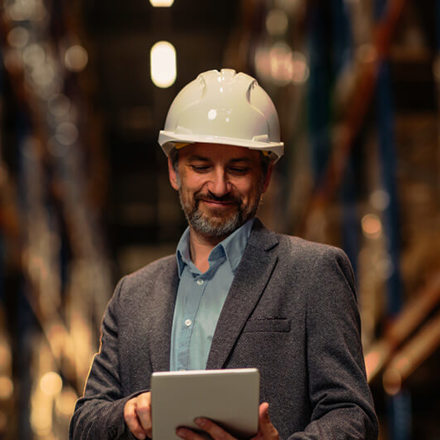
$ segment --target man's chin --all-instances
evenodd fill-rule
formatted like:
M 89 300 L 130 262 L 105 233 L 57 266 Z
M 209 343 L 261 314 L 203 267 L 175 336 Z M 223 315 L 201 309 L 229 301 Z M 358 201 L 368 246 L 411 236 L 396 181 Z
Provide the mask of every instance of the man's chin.
M 218 238 L 225 237 L 233 232 L 241 226 L 241 222 L 237 213 L 228 216 L 224 214 L 216 216 L 212 212 L 210 216 L 202 215 L 196 216 L 190 219 L 190 224 L 195 231 L 207 237 L 216 237 Z
M 228 229 L 228 225 L 240 223 L 239 222 L 238 216 L 234 215 L 227 216 L 225 215 L 212 215 L 209 217 L 203 217 L 201 218 L 202 222 L 212 229 L 221 229 L 226 226 Z
M 196 215 L 200 217 L 204 222 L 220 225 L 226 222 L 233 221 L 240 216 L 240 208 L 235 205 L 223 206 L 219 207 L 211 206 L 205 206 L 199 205 Z

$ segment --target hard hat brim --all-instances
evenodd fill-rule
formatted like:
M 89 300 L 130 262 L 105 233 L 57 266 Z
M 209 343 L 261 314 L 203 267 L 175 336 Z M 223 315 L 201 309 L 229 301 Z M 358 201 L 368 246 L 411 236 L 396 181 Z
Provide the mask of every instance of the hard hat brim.
M 254 140 L 216 136 L 205 135 L 179 134 L 169 131 L 161 130 L 159 134 L 158 141 L 167 157 L 170 152 L 175 146 L 176 143 L 185 143 L 189 144 L 196 143 L 207 143 L 227 145 L 237 146 L 260 151 L 264 153 L 269 153 L 272 157 L 273 162 L 278 161 L 284 153 L 284 142 L 265 142 Z

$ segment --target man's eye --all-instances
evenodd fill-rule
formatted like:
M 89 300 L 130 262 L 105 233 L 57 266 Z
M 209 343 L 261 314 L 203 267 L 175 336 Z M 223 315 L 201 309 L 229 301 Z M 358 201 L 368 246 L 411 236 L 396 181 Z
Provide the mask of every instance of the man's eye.
M 196 172 L 205 172 L 209 170 L 209 166 L 207 165 L 191 165 L 191 168 Z
M 246 174 L 249 170 L 249 168 L 247 167 L 232 167 L 229 169 L 231 173 L 236 174 Z

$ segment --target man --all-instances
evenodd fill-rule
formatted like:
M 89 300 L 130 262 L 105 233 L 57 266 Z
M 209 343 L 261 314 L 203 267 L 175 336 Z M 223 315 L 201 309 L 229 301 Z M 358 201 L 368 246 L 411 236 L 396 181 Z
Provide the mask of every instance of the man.
M 153 371 L 256 367 L 260 370 L 261 380 L 258 440 L 297 439 L 377 439 L 377 424 L 371 396 L 366 382 L 360 336 L 360 326 L 352 271 L 345 254 L 339 249 L 268 231 L 255 216 L 262 195 L 268 187 L 274 162 L 283 154 L 283 145 L 279 139 L 278 116 L 270 98 L 252 77 L 232 70 L 204 72 L 180 92 L 170 108 L 159 142 L 168 156 L 170 184 L 179 192 L 181 204 L 189 225 L 178 245 L 176 255 L 161 259 L 122 279 L 118 285 L 104 317 L 100 351 L 94 359 L 83 398 L 78 401 L 71 425 L 70 439 L 99 439 L 148 438 L 152 434 L 150 377 Z M 231 440 L 231 436 L 209 420 L 197 419 L 198 426 L 216 440 Z M 176 433 L 182 439 L 201 440 L 201 435 L 181 426 Z

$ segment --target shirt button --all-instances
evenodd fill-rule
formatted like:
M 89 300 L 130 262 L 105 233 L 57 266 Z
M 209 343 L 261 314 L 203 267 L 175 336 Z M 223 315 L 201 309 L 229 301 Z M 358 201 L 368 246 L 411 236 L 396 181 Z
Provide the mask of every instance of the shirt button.
M 195 282 L 200 286 L 204 284 L 204 280 L 200 279 L 199 279 Z
M 191 319 L 186 319 L 184 323 L 187 327 L 191 326 L 192 324 L 192 323 Z

